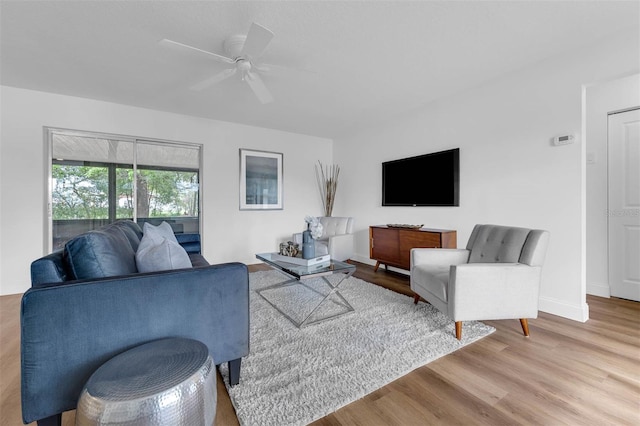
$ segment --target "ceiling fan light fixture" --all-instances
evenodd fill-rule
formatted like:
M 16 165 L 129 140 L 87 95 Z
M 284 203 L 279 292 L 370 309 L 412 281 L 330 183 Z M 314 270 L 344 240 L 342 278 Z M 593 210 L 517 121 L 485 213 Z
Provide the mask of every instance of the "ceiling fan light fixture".
M 236 63 L 238 70 L 244 73 L 245 73 L 251 70 L 252 66 L 250 61 L 245 59 L 240 58 Z

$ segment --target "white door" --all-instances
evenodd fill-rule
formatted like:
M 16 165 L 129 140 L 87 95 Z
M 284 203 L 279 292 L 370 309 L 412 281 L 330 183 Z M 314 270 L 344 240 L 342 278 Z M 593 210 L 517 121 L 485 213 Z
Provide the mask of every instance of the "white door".
M 640 108 L 635 110 L 609 115 L 608 124 L 608 161 L 609 178 L 608 189 L 609 197 L 608 201 L 609 245 L 609 282 L 612 296 L 640 301 Z

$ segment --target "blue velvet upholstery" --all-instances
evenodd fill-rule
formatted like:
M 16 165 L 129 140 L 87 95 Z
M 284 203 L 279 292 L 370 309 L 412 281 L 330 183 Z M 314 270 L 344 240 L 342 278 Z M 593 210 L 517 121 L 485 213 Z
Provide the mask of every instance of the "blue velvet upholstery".
M 74 259 L 82 255 L 76 244 L 70 244 L 74 254 L 65 257 L 60 251 L 35 261 L 31 268 L 33 287 L 23 295 L 21 309 L 21 367 L 22 415 L 25 423 L 48 418 L 75 408 L 82 388 L 92 373 L 108 359 L 133 347 L 152 340 L 169 337 L 184 337 L 198 340 L 206 344 L 216 363 L 228 362 L 235 372 L 235 382 L 239 379 L 240 358 L 249 354 L 249 296 L 248 273 L 246 265 L 239 263 L 211 265 L 199 254 L 199 237 L 188 237 L 190 256 L 194 268 L 147 273 L 137 273 L 93 279 L 70 280 L 70 267 L 66 263 L 69 257 Z M 89 251 L 96 247 L 111 261 L 116 258 L 105 250 L 114 239 L 104 238 L 98 243 L 91 239 L 85 243 Z M 122 243 L 132 251 L 128 238 L 124 234 Z M 88 255 L 94 261 L 95 253 Z M 104 228 L 119 228 L 111 225 Z
M 189 254 L 194 253 L 200 253 L 200 245 L 201 247 L 200 238 L 200 234 L 189 233 L 191 234 L 175 234 L 177 240 L 181 245 Z
M 108 227 L 101 230 L 91 231 L 76 237 L 65 244 L 64 254 L 74 279 L 89 279 L 102 278 L 129 274 L 137 272 L 135 260 L 135 254 L 128 239 L 118 227 Z
M 54 283 L 61 283 L 70 279 L 70 274 L 67 269 L 68 269 L 63 259 L 63 254 L 62 250 L 58 250 L 31 263 L 31 275 L 32 287 L 38 287 L 42 285 Z
M 199 267 L 208 266 L 209 264 L 206 260 L 201 254 L 197 253 L 190 253 L 189 256 L 190 260 L 192 264 L 192 267 L 196 268 Z
M 129 241 L 134 252 L 136 252 L 141 239 L 143 234 L 139 226 L 134 222 L 127 220 L 121 220 L 123 221 L 118 221 L 108 226 L 119 228 L 125 235 Z

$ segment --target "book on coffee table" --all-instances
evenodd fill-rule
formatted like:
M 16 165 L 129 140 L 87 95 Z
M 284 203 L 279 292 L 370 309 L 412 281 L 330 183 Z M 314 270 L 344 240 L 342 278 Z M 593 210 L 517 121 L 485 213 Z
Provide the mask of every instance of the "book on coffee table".
M 295 257 L 281 255 L 277 253 L 272 253 L 271 256 L 272 259 L 278 261 L 285 262 L 307 267 L 330 262 L 330 254 L 315 257 L 310 259 L 304 259 L 299 255 Z

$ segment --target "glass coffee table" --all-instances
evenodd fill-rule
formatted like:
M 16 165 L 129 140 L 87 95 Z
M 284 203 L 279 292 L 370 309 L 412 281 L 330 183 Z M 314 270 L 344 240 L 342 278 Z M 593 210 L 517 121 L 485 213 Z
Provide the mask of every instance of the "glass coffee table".
M 272 259 L 272 253 L 256 254 L 256 258 L 287 277 L 285 281 L 256 290 L 259 295 L 297 327 L 301 328 L 337 317 L 355 310 L 339 291 L 338 286 L 355 272 L 356 267 L 348 263 L 332 260 L 326 263 L 307 267 Z

